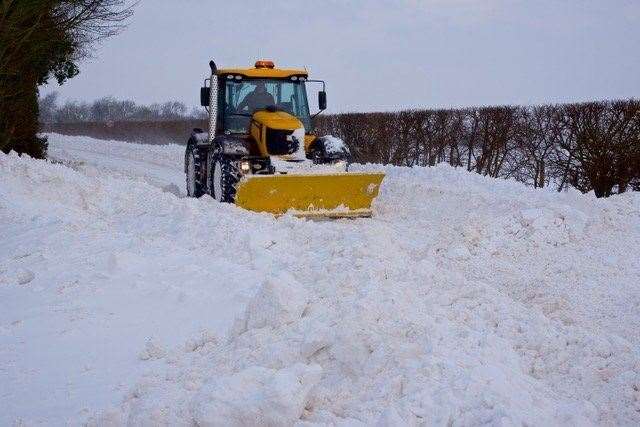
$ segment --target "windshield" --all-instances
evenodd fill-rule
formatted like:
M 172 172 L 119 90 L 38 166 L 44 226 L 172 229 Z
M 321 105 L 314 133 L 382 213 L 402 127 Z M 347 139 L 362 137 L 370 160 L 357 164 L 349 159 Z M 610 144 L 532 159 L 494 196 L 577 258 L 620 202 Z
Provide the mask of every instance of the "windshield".
M 270 79 L 246 79 L 236 80 L 225 79 L 224 102 L 225 107 L 223 113 L 224 129 L 232 133 L 246 133 L 250 122 L 250 118 L 254 111 L 274 105 L 277 109 L 290 113 L 300 119 L 308 132 L 311 128 L 311 123 L 304 82 L 297 81 Z

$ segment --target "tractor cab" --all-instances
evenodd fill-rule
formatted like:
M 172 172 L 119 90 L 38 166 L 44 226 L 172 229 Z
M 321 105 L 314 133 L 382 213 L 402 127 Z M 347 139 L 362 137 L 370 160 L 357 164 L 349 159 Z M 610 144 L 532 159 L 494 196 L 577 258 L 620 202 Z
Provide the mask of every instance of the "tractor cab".
M 223 80 L 224 86 L 219 93 L 219 103 L 221 114 L 222 127 L 226 133 L 246 133 L 252 116 L 258 110 L 284 111 L 300 120 L 306 129 L 311 130 L 311 120 L 304 81 L 284 79 L 233 78 Z
M 218 91 L 217 102 L 217 133 L 232 134 L 248 134 L 250 130 L 250 124 L 254 113 L 261 110 L 273 112 L 277 111 L 286 113 L 298 119 L 304 127 L 308 135 L 312 132 L 312 118 L 310 111 L 306 85 L 308 78 L 308 71 L 297 69 L 276 69 L 273 61 L 257 61 L 254 68 L 245 68 L 221 69 L 217 70 L 218 81 L 217 86 Z M 318 105 L 319 111 L 326 109 L 326 97 L 324 81 L 312 80 L 313 82 L 322 84 L 322 89 L 318 94 Z M 209 106 L 210 87 L 205 86 L 211 82 L 208 78 L 201 92 L 201 105 Z

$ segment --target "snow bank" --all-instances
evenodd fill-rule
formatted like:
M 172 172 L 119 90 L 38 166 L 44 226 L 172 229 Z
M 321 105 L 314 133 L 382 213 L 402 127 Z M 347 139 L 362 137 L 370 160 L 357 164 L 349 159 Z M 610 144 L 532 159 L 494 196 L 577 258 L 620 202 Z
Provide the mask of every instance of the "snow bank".
M 200 389 L 194 400 L 194 421 L 201 426 L 244 426 L 248 425 L 281 426 L 293 425 L 303 414 L 309 393 L 319 380 L 322 369 L 317 365 L 296 364 L 286 368 L 275 370 L 254 366 L 228 376 L 214 377 Z
M 514 182 L 490 179 L 444 166 L 412 169 L 366 165 L 359 168 L 388 172 L 371 219 L 318 222 L 250 213 L 203 198 L 193 201 L 162 190 L 171 184 L 183 188 L 178 146 L 152 147 L 148 169 L 142 146 L 66 139 L 53 135 L 52 152 L 75 168 L 1 155 L 0 221 L 6 225 L 0 245 L 0 298 L 8 303 L 0 318 L 0 367 L 0 388 L 9 408 L 0 418 L 0 425 L 17 420 L 90 422 L 99 425 L 234 425 L 412 425 L 427 424 L 559 425 L 640 424 L 640 210 L 639 194 L 627 194 L 600 201 L 571 191 L 563 194 L 526 188 Z M 62 363 L 53 351 L 37 358 L 37 348 L 53 348 L 69 346 Z M 99 345 L 87 330 L 110 344 L 100 358 L 92 348 Z M 50 395 L 37 410 L 19 402 Z M 74 384 L 51 376 L 53 361 Z M 80 372 L 84 363 L 91 364 L 90 376 Z M 80 391 L 89 401 L 72 397 Z

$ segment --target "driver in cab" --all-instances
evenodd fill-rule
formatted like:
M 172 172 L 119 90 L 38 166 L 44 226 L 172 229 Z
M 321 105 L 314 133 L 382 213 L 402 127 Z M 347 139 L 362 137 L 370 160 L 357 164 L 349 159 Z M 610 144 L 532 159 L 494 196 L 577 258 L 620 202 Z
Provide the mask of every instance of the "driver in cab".
M 238 106 L 238 111 L 242 111 L 246 109 L 251 113 L 258 109 L 262 109 L 270 105 L 274 105 L 275 104 L 273 96 L 269 93 L 266 89 L 265 83 L 259 81 L 254 84 L 256 85 L 253 91 L 246 96 L 243 100 Z

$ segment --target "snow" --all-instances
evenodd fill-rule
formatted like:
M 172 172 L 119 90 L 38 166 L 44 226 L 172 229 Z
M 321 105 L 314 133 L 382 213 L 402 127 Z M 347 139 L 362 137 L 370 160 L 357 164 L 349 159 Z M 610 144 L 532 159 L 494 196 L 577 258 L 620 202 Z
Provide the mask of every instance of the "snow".
M 273 156 L 271 159 L 271 163 L 277 173 L 284 173 L 292 175 L 324 175 L 329 174 L 342 173 L 347 170 L 347 162 L 339 162 L 320 164 L 314 164 L 312 160 L 306 159 L 301 161 L 297 160 L 293 160 L 289 157 L 281 156 L 283 157 Z M 245 176 L 245 179 L 260 179 L 269 178 L 269 175 L 263 175 L 256 174 Z
M 326 153 L 331 154 L 340 154 L 344 153 L 349 154 L 350 152 L 348 147 L 345 142 L 341 139 L 332 135 L 325 135 L 321 138 L 324 140 L 324 145 Z
M 306 132 L 304 127 L 302 127 L 297 129 L 290 135 L 286 139 L 290 141 L 293 140 L 297 141 L 298 144 L 296 152 L 293 153 L 289 156 L 293 159 L 300 161 L 306 160 L 305 142 L 305 136 Z
M 254 366 L 230 375 L 213 378 L 200 389 L 194 400 L 194 421 L 199 425 L 205 426 L 288 425 L 298 421 L 303 411 L 311 389 L 319 382 L 322 369 L 319 365 L 308 366 L 300 362 L 289 367 L 277 370 Z
M 207 132 L 201 132 L 197 133 L 193 133 L 193 135 L 197 144 L 207 144 L 209 140 L 209 136 Z
M 511 181 L 496 180 L 448 167 L 412 168 L 354 165 L 352 169 L 387 172 L 371 219 L 315 221 L 247 212 L 206 198 L 184 198 L 183 147 L 139 145 L 51 134 L 49 151 L 59 164 L 0 154 L 0 401 L 0 426 L 23 422 L 29 425 L 303 425 L 638 425 L 640 419 L 640 194 L 629 193 L 602 200 L 572 192 L 562 193 L 528 188 Z

